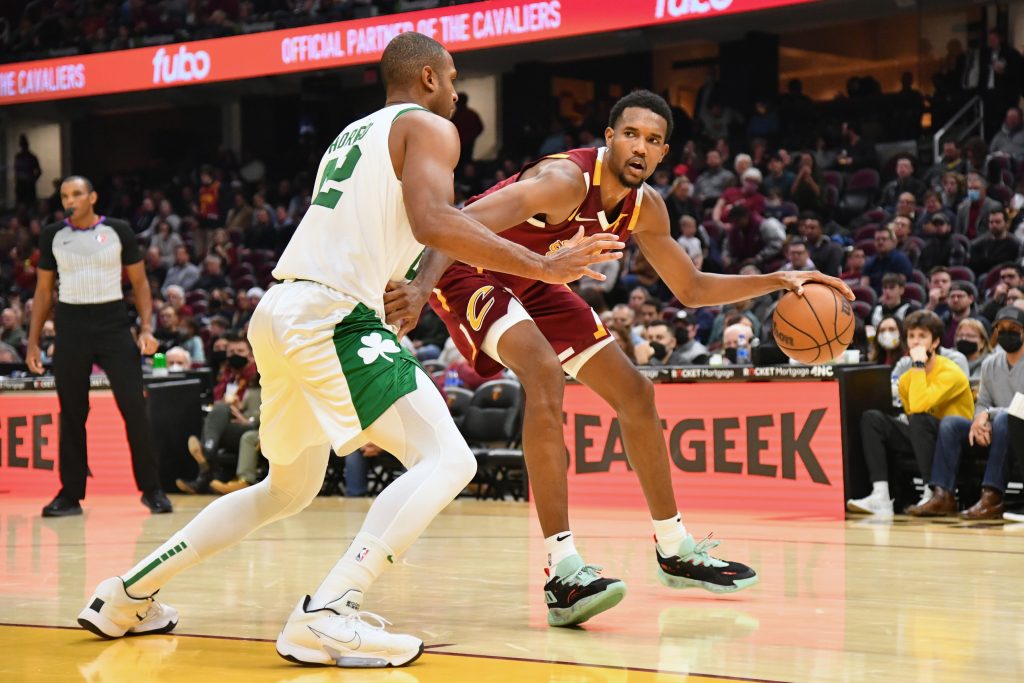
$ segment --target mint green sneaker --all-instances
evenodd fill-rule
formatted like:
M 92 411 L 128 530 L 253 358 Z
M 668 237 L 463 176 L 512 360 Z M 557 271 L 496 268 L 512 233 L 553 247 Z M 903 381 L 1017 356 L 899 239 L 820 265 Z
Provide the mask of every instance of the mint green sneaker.
M 666 557 L 662 555 L 656 543 L 656 553 L 658 564 L 658 577 L 662 584 L 672 588 L 686 588 L 699 587 L 714 593 L 724 593 L 735 592 L 756 584 L 759 577 L 753 569 L 740 563 L 723 560 L 713 557 L 708 553 L 720 544 L 712 539 L 710 534 L 698 544 L 689 533 L 680 544 L 678 552 L 674 555 Z
M 600 576 L 601 567 L 585 564 L 577 553 L 562 560 L 554 569 L 553 576 L 550 568 L 544 568 L 550 578 L 544 586 L 548 612 L 548 622 L 550 626 L 570 626 L 580 624 L 596 615 L 617 605 L 626 594 L 625 584 L 620 579 L 604 578 Z

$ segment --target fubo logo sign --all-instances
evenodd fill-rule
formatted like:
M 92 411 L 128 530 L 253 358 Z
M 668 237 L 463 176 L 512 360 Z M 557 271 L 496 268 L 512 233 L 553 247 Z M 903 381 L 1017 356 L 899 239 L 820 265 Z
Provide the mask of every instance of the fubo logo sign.
M 666 16 L 676 18 L 687 15 L 701 15 L 710 12 L 722 11 L 728 8 L 733 4 L 733 0 L 657 0 L 655 17 L 660 19 Z
M 209 53 L 203 50 L 189 51 L 185 45 L 181 45 L 175 53 L 168 53 L 165 48 L 160 48 L 153 57 L 153 84 L 167 84 L 183 82 L 201 81 L 209 75 L 211 66 L 211 59 Z

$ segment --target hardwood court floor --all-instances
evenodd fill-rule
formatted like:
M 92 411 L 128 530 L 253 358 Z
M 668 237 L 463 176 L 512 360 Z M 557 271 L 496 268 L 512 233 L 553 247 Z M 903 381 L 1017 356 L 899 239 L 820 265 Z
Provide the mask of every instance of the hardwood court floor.
M 210 498 L 175 497 L 176 514 L 152 516 L 132 497 L 89 498 L 84 517 L 53 520 L 37 516 L 45 501 L 2 497 L 0 507 L 0 681 L 119 683 L 171 682 L 262 683 L 529 681 L 639 683 L 650 681 L 925 682 L 1024 681 L 1024 525 L 983 524 L 851 521 L 839 522 L 698 513 L 684 515 L 695 534 L 714 529 L 723 556 L 749 562 L 761 572 L 761 583 L 748 591 L 720 597 L 700 591 L 671 591 L 656 582 L 650 526 L 643 513 L 602 510 L 576 510 L 574 527 L 584 556 L 627 582 L 629 592 L 623 603 L 577 630 L 547 628 L 542 600 L 544 550 L 536 521 L 525 504 L 457 501 L 429 528 L 424 538 L 386 574 L 367 598 L 365 608 L 388 617 L 400 629 L 425 638 L 429 652 L 413 666 L 396 670 L 363 671 L 299 668 L 277 658 L 271 643 L 299 595 L 315 588 L 357 530 L 369 501 L 322 497 L 300 515 L 261 530 L 248 541 L 176 578 L 160 595 L 182 613 L 176 634 L 104 642 L 75 627 L 75 618 L 96 582 L 125 569 L 191 518 Z

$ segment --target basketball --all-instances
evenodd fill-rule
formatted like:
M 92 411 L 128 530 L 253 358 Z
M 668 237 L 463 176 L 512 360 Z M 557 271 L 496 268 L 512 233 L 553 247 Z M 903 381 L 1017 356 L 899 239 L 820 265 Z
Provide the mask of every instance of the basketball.
M 788 291 L 780 300 L 773 315 L 773 335 L 778 346 L 792 359 L 802 363 L 815 364 L 829 362 L 843 353 L 853 339 L 855 324 L 854 313 L 849 301 L 838 291 L 830 286 L 814 283 L 803 285 L 803 297 Z

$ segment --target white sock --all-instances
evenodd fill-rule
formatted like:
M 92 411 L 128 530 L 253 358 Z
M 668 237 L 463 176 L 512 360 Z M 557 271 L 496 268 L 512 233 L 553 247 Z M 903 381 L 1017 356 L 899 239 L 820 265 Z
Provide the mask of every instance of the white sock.
M 667 557 L 678 553 L 680 544 L 687 534 L 686 528 L 681 521 L 681 515 L 677 512 L 675 516 L 665 520 L 652 520 L 657 545 L 662 555 Z
M 872 494 L 881 498 L 886 501 L 890 500 L 890 495 L 887 481 L 873 482 L 873 489 Z
M 578 553 L 574 543 L 574 538 L 571 531 L 564 531 L 545 538 L 544 544 L 548 559 L 548 566 L 554 568 L 564 559 Z
M 125 589 L 129 596 L 137 598 L 149 597 L 157 591 L 174 575 L 198 563 L 201 559 L 191 544 L 180 531 L 168 540 L 121 577 L 125 585 Z
M 360 532 L 342 557 L 324 580 L 311 599 L 309 609 L 320 609 L 326 607 L 343 612 L 348 608 L 355 609 L 345 597 L 352 589 L 364 594 L 389 564 L 393 563 L 393 551 L 379 539 L 365 532 Z

